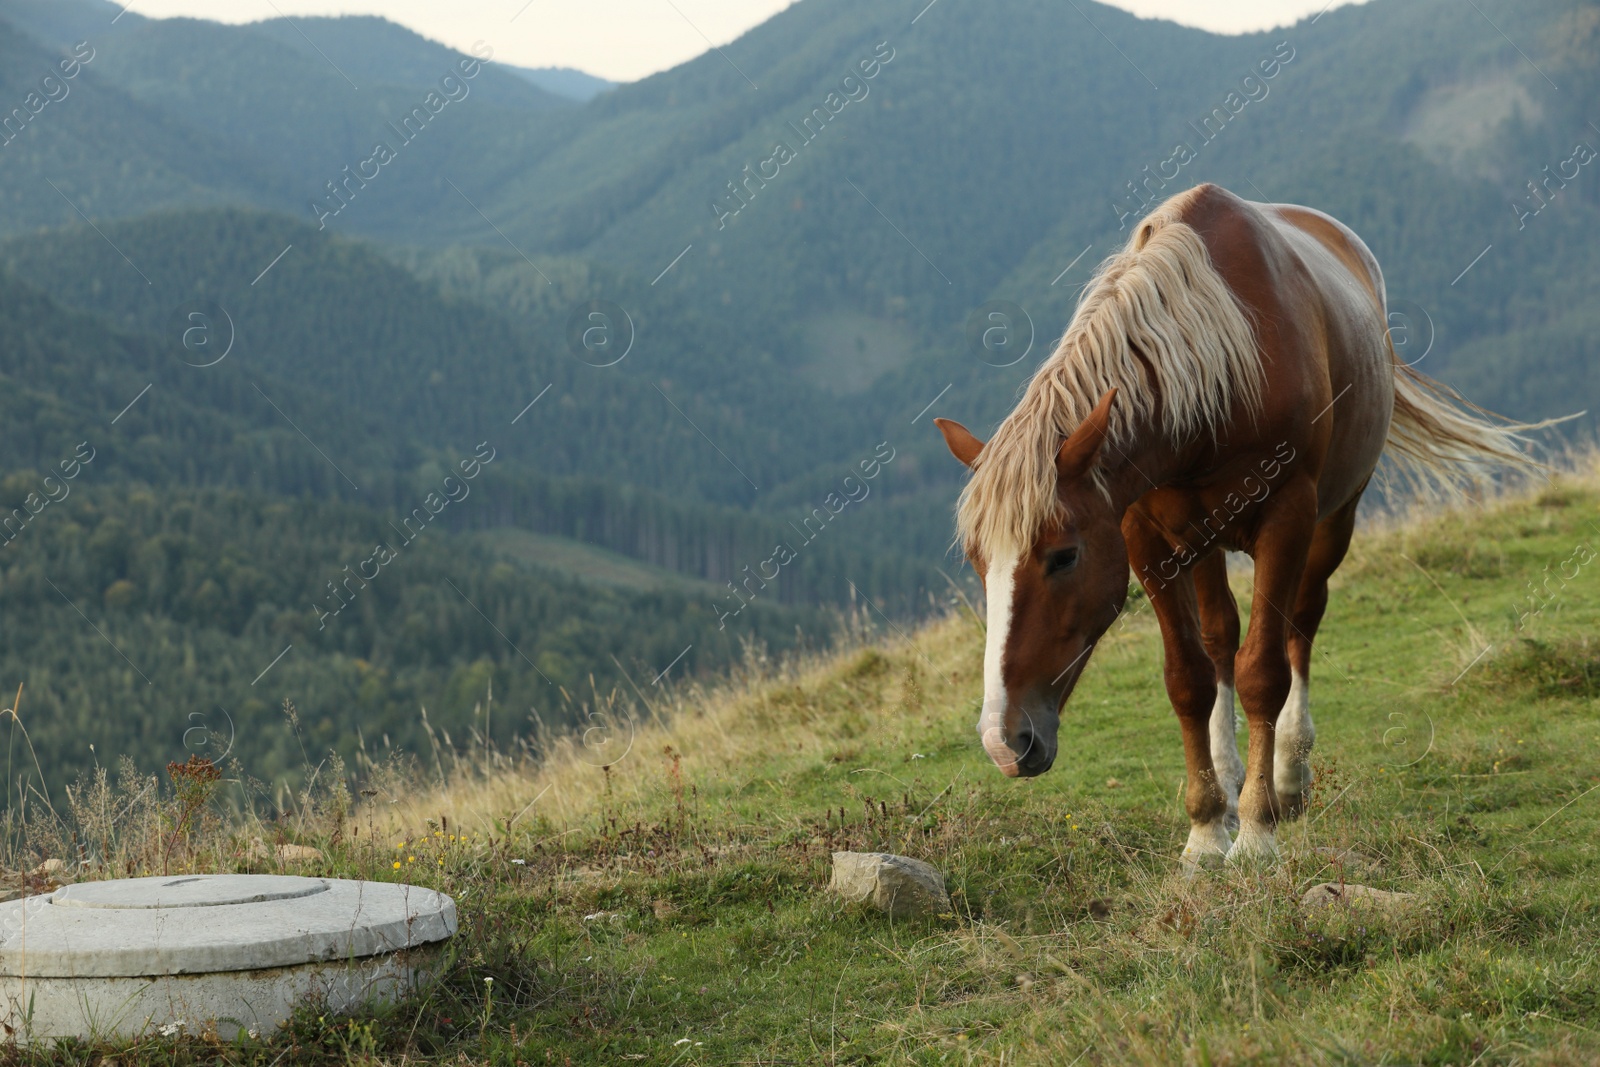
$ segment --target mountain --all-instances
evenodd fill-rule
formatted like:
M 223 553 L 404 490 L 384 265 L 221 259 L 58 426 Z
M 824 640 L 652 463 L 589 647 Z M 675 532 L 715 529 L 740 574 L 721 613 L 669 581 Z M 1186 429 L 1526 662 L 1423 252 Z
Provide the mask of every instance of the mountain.
M 1596 272 L 1592 233 L 1600 190 L 1572 160 L 1575 143 L 1600 144 L 1581 107 L 1600 57 L 1591 9 L 1565 1 L 1484 8 L 1486 18 L 1439 2 L 1381 3 L 1341 9 L 1276 34 L 1221 38 L 1096 7 L 1085 12 L 1021 0 L 986 9 L 933 9 L 913 26 L 896 11 L 817 2 L 795 6 L 727 47 L 661 76 L 619 89 L 591 108 L 610 130 L 637 130 L 627 161 L 612 160 L 599 183 L 571 180 L 600 170 L 610 139 L 596 134 L 564 143 L 514 184 L 474 191 L 514 239 L 651 273 L 694 244 L 669 278 L 686 302 L 762 307 L 796 327 L 792 357 L 820 361 L 808 339 L 840 316 L 858 316 L 885 333 L 901 328 L 930 350 L 891 366 L 875 383 L 882 405 L 915 391 L 927 397 L 961 374 L 975 375 L 968 407 L 990 421 L 1004 413 L 1019 376 L 976 367 L 964 347 L 965 318 L 986 299 L 1009 299 L 1027 308 L 1044 343 L 1068 321 L 1076 287 L 1143 209 L 1128 183 L 1178 167 L 1177 179 L 1150 178 L 1148 201 L 1206 179 L 1251 196 L 1313 204 L 1339 215 L 1364 235 L 1385 265 L 1397 304 L 1426 310 L 1440 334 L 1426 367 L 1451 380 L 1480 382 L 1521 417 L 1566 411 L 1576 399 L 1565 385 L 1516 389 L 1475 353 L 1542 328 L 1550 292 L 1566 293 L 1554 306 L 1573 309 Z M 799 126 L 881 42 L 892 58 L 816 134 Z M 1567 216 L 1558 226 L 1514 212 L 1545 168 L 1565 167 L 1548 212 Z M 1199 121 L 1232 94 L 1239 112 L 1207 134 Z M 1369 58 L 1380 48 L 1401 49 L 1407 62 L 1384 70 Z M 1191 145 L 1193 161 L 1167 165 L 1178 143 Z M 797 158 L 780 166 L 774 143 L 791 147 Z M 1489 244 L 1496 252 L 1456 279 Z M 1265 62 L 1274 77 L 1243 80 Z M 1081 251 L 1074 275 L 1051 285 Z
M 718 587 L 623 574 L 582 541 L 547 537 L 530 549 L 514 510 L 530 500 L 554 501 L 570 523 L 591 516 L 598 488 L 533 477 L 491 441 L 436 447 L 421 435 L 402 453 L 390 423 L 349 407 L 348 395 L 251 367 L 243 350 L 203 369 L 174 356 L 183 348 L 60 306 L 26 283 L 0 273 L 0 455 L 0 676 L 26 683 L 30 742 L 42 763 L 59 776 L 124 756 L 155 766 L 227 721 L 229 739 L 205 750 L 230 753 L 268 782 L 301 765 L 275 708 L 284 695 L 296 699 L 312 744 L 351 756 L 362 737 L 414 750 L 427 743 L 418 707 L 429 707 L 435 727 L 463 737 L 490 681 L 508 709 L 500 735 L 506 740 L 533 707 L 553 726 L 582 717 L 582 701 L 681 661 L 679 674 L 730 667 L 753 645 L 779 650 L 826 639 L 836 625 L 831 613 L 765 596 L 739 608 L 733 627 L 719 616 Z M 760 560 L 770 542 L 715 517 L 697 515 Z
M 237 25 L 187 18 L 149 18 L 110 0 L 2 0 L 0 16 L 47 48 L 65 52 L 80 41 L 110 41 L 110 78 L 142 99 L 163 99 L 197 105 L 207 88 L 237 94 L 257 70 L 277 62 L 272 97 L 288 111 L 299 107 L 283 94 L 303 89 L 311 66 L 320 69 L 308 87 L 323 89 L 322 72 L 349 79 L 346 87 L 357 92 L 399 88 L 413 94 L 438 88 L 440 78 L 457 70 L 461 54 L 382 17 L 364 16 L 278 18 Z M 474 93 L 500 107 L 538 109 L 564 106 L 577 94 L 549 92 L 522 68 L 492 69 L 472 76 Z M 596 93 L 611 83 L 561 68 L 547 73 L 592 81 Z M 313 121 L 332 123 L 335 114 L 323 110 Z M 336 106 L 349 101 L 326 100 Z
M 667 286 L 687 305 L 720 309 L 744 345 L 760 345 L 830 391 L 853 418 L 899 425 L 914 435 L 908 458 L 926 474 L 921 493 L 901 496 L 891 536 L 924 552 L 941 545 L 957 477 L 940 442 L 910 424 L 927 403 L 985 429 L 1005 415 L 1030 370 L 1064 328 L 1093 265 L 1125 240 L 1131 221 L 1161 197 L 1208 179 L 1258 199 L 1315 204 L 1352 224 L 1385 267 L 1397 342 L 1420 367 L 1506 415 L 1530 419 L 1600 408 L 1600 350 L 1589 291 L 1600 274 L 1593 234 L 1600 223 L 1600 187 L 1585 160 L 1600 141 L 1581 108 L 1600 69 L 1600 35 L 1591 8 L 1565 0 L 1485 7 L 1470 18 L 1436 0 L 1345 7 L 1276 33 L 1222 38 L 1097 7 L 1074 10 L 1027 0 L 917 14 L 819 1 L 796 5 L 717 53 L 610 93 L 587 107 L 593 128 L 552 146 L 535 166 L 496 186 L 487 174 L 467 190 L 517 245 L 600 261 Z M 974 349 L 967 325 L 993 299 L 1020 307 L 1033 348 L 1000 359 Z M 1398 49 L 1407 61 L 1387 68 L 1371 58 Z M 1573 432 L 1593 433 L 1592 415 Z
M 200 131 L 145 105 L 100 78 L 93 65 L 105 58 L 103 50 L 88 42 L 78 50 L 47 48 L 4 22 L 9 9 L 0 9 L 0 199 L 4 204 L 0 232 L 13 232 L 51 225 L 82 225 L 85 218 L 125 217 L 158 208 L 251 201 L 264 195 L 249 160 L 209 141 Z
M 787 648 L 835 633 L 833 609 L 902 619 L 948 596 L 950 509 L 962 476 L 929 426 L 934 414 L 992 427 L 1069 320 L 1081 285 L 1151 203 L 1198 181 L 1329 210 L 1362 233 L 1384 266 L 1402 355 L 1514 417 L 1600 409 L 1596 165 L 1600 17 L 1578 0 L 1485 0 L 1469 12 L 1441 0 L 1373 0 L 1266 34 L 1221 37 L 1095 5 L 1003 0 L 985 7 L 808 0 L 682 67 L 576 101 L 483 53 L 463 56 L 378 18 L 278 19 L 243 26 L 144 18 L 94 0 L 0 0 L 0 116 L 10 116 L 0 157 L 1 446 L 15 495 L 87 440 L 97 450 L 81 519 L 37 525 L 27 561 L 17 611 L 49 614 L 47 636 L 88 617 L 135 662 L 183 663 L 191 641 L 203 699 L 233 709 L 245 664 L 294 642 L 300 707 L 347 747 L 356 722 L 405 738 L 418 703 L 463 726 L 472 665 L 489 655 L 505 699 L 532 705 L 536 672 L 604 688 L 692 644 L 692 670 L 725 667 L 749 640 Z M 445 511 L 439 542 L 368 622 L 323 645 L 306 599 L 485 442 L 497 458 L 470 506 Z M 62 725 L 50 758 L 70 762 L 81 710 L 118 698 L 127 664 L 80 633 L 56 650 L 18 631 L 10 670 L 84 668 L 82 693 L 51 682 Z M 85 546 L 107 514 L 129 524 L 149 496 L 190 518 L 139 517 L 122 569 L 95 564 Z M 156 706 L 140 697 L 117 744 L 152 759 Z M 347 687 L 355 660 L 390 671 L 358 717 Z M 1008 315 L 1007 345 L 979 342 L 994 310 Z M 441 626 L 420 646 L 399 639 L 411 618 Z M 270 575 L 236 581 L 242 550 Z M 488 616 L 519 653 L 473 622 Z M 449 583 L 491 612 L 469 613 Z
M 170 458 L 138 476 L 177 484 L 242 485 L 293 495 L 307 492 L 405 509 L 460 453 L 489 440 L 502 455 L 507 484 L 485 524 L 513 525 L 595 544 L 722 584 L 771 555 L 775 543 L 791 538 L 813 509 L 865 460 L 877 465 L 884 436 L 835 412 L 819 418 L 825 394 L 756 424 L 745 414 L 785 378 L 783 367 L 742 357 L 717 322 L 689 314 L 661 293 L 615 286 L 585 265 L 549 259 L 532 300 L 504 313 L 418 277 L 368 247 L 280 217 L 224 210 L 152 217 L 0 243 L 0 260 L 17 277 L 138 337 L 149 367 L 129 374 L 96 403 L 107 419 L 149 380 L 154 402 L 129 412 L 125 425 L 138 429 L 172 397 L 209 389 L 208 400 L 291 436 L 270 463 L 209 454 L 206 463 Z M 855 515 L 784 570 L 777 597 L 789 603 L 839 603 L 852 585 L 902 606 L 943 584 L 926 560 L 908 556 L 866 536 Z M 632 306 L 642 349 L 612 366 L 592 366 L 571 349 L 571 310 L 605 291 Z M 514 268 L 478 258 L 460 259 L 449 276 L 476 278 L 493 290 L 507 274 L 540 280 L 533 265 L 517 258 Z M 226 359 L 185 348 L 197 321 L 228 343 Z M 24 374 L 48 375 L 59 392 L 80 372 L 74 361 L 48 361 Z M 869 491 L 884 492 L 904 480 L 891 458 Z M 806 398 L 809 387 L 795 380 L 781 386 L 791 400 Z M 169 433 L 163 446 L 182 454 L 187 445 Z M 19 435 L 31 433 L 25 411 L 12 426 Z
M 1594 246 L 1578 237 L 1596 220 L 1600 194 L 1573 152 L 1599 137 L 1582 105 L 1596 87 L 1600 38 L 1592 8 L 1572 0 L 1491 3 L 1467 17 L 1445 0 L 1394 0 L 1338 9 L 1274 33 L 1221 37 L 1095 5 L 1078 10 L 1036 0 L 1001 0 L 995 8 L 912 11 L 820 0 L 794 5 L 720 50 L 579 104 L 536 90 L 518 70 L 486 62 L 464 101 L 448 103 L 421 135 L 402 142 L 390 126 L 451 67 L 448 50 L 379 19 L 280 19 L 240 27 L 181 20 L 104 19 L 104 3 L 2 0 L 0 14 L 63 48 L 72 10 L 101 15 L 97 59 L 84 70 L 85 107 L 58 105 L 60 122 L 33 124 L 51 156 L 2 178 L 13 193 L 12 227 L 78 221 L 74 208 L 41 181 L 48 177 L 95 219 L 181 203 L 249 202 L 351 233 L 412 246 L 476 245 L 593 261 L 726 323 L 734 344 L 768 354 L 826 392 L 853 397 L 858 418 L 909 418 L 947 384 L 954 411 L 980 424 L 1000 418 L 1032 361 L 995 369 L 973 359 L 964 332 L 969 315 L 993 298 L 1026 307 L 1040 356 L 1070 316 L 1076 287 L 1149 201 L 1205 179 L 1254 197 L 1310 203 L 1337 214 L 1363 234 L 1385 265 L 1399 315 L 1433 331 L 1426 368 L 1528 417 L 1600 404 L 1600 394 L 1549 385 L 1493 354 L 1540 351 L 1580 374 L 1594 353 L 1580 291 L 1596 270 Z M 90 160 L 71 155 L 93 113 L 117 112 L 133 143 Z M 398 153 L 370 182 L 356 178 L 378 140 Z M 108 180 L 131 161 L 143 181 Z M 1371 57 L 1384 48 L 1403 58 L 1385 66 Z M 1537 179 L 1550 187 L 1534 201 L 1526 185 Z
M 140 19 L 130 13 L 112 22 L 117 7 L 92 0 L 66 0 L 46 5 L 30 0 L 3 0 L 0 17 L 22 32 L 7 30 L 0 86 L 15 109 L 53 68 L 58 56 L 81 46 L 85 58 L 59 103 L 51 102 L 0 155 L 0 181 L 17 202 L 0 232 L 207 203 L 246 203 L 321 219 L 313 203 L 364 186 L 380 178 L 392 205 L 414 215 L 435 209 L 442 194 L 456 195 L 440 172 L 495 140 L 506 123 L 541 128 L 573 103 L 494 66 L 490 47 L 477 56 L 463 56 L 377 17 L 279 20 L 236 26 L 186 19 Z M 396 155 L 381 170 L 369 163 L 380 140 Z M 86 162 L 94 150 L 106 153 L 99 165 Z
M 531 68 L 507 66 L 508 71 L 551 93 L 584 103 L 613 88 L 618 84 L 573 68 L 557 67 Z

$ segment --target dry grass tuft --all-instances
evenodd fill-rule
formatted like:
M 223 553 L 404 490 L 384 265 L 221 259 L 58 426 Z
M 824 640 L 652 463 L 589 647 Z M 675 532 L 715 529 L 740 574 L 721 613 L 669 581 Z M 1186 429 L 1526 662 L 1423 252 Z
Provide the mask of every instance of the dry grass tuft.
M 948 687 L 963 675 L 960 665 L 940 671 L 933 664 L 956 664 L 971 659 L 968 622 L 951 617 L 919 630 L 914 637 L 897 637 L 869 646 L 860 635 L 844 647 L 779 663 L 752 651 L 733 677 L 663 689 L 659 694 L 640 694 L 636 703 L 616 692 L 585 706 L 579 729 L 562 733 L 541 729 L 518 757 L 497 756 L 488 766 L 470 761 L 456 762 L 423 792 L 403 771 L 369 782 L 379 825 L 397 833 L 443 818 L 464 828 L 503 833 L 533 815 L 564 829 L 588 825 L 607 809 L 647 810 L 686 776 L 704 784 L 740 778 L 752 762 L 765 762 L 773 753 L 838 760 L 849 755 L 839 735 L 850 727 L 811 700 L 816 693 L 869 680 L 902 688 L 902 706 L 919 708 L 930 697 L 922 686 L 937 685 L 941 699 L 956 693 Z M 911 656 L 930 670 L 920 678 L 890 678 L 890 661 Z

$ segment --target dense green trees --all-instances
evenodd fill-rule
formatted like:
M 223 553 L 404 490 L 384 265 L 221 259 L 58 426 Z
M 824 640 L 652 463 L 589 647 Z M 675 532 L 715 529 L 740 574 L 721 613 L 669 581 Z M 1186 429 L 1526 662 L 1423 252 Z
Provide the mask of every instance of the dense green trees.
M 58 503 L 51 503 L 0 549 L 0 684 L 26 683 L 22 717 L 42 764 L 56 774 L 128 753 L 149 767 L 201 748 L 214 755 L 230 746 L 248 772 L 266 780 L 300 769 L 302 753 L 277 712 L 282 697 L 294 698 L 315 753 L 336 746 L 348 756 L 364 736 L 371 752 L 387 744 L 417 750 L 427 745 L 419 713 L 426 705 L 431 724 L 464 742 L 492 680 L 498 712 L 493 734 L 503 743 L 527 728 L 534 709 L 553 727 L 579 719 L 591 686 L 643 689 L 690 646 L 673 675 L 718 668 L 737 659 L 748 641 L 781 651 L 801 638 L 824 643 L 834 624 L 829 614 L 757 602 L 730 627 L 721 627 L 710 596 L 690 590 L 624 591 L 565 578 L 549 571 L 485 557 L 446 530 L 429 528 L 408 542 L 389 516 L 355 505 L 223 490 L 91 486 L 96 458 Z M 0 487 L 5 503 L 21 506 L 35 479 L 13 474 Z
M 825 485 L 814 495 L 828 522 L 786 519 L 629 482 L 689 486 L 706 461 L 625 432 L 637 419 L 612 396 L 579 380 L 594 369 L 569 354 L 557 361 L 491 309 L 449 297 L 357 246 L 288 227 L 305 247 L 279 292 L 223 288 L 194 306 L 235 306 L 236 346 L 214 366 L 179 341 L 186 322 L 154 309 L 190 306 L 163 272 L 123 288 L 98 236 L 15 242 L 3 251 L 12 269 L 99 313 L 68 310 L 13 274 L 0 277 L 0 446 L 8 460 L 0 486 L 0 678 L 27 682 L 24 722 L 51 778 L 124 754 L 153 766 L 200 744 L 227 750 L 260 779 L 296 773 L 307 750 L 423 746 L 422 707 L 436 728 L 462 739 L 493 679 L 503 742 L 537 710 L 552 727 L 581 718 L 585 693 L 644 685 L 677 660 L 676 674 L 724 668 L 752 644 L 777 650 L 826 641 L 853 586 L 890 613 L 922 606 L 933 573 L 924 559 L 844 536 L 863 508 L 835 524 Z M 237 261 L 275 244 L 284 221 L 245 213 L 164 216 L 108 229 L 128 254 L 208 278 L 239 277 L 225 262 L 186 263 L 183 248 Z M 494 557 L 467 533 L 511 525 L 613 550 L 708 582 L 642 590 L 604 586 Z M 513 425 L 510 401 L 538 395 L 535 366 L 567 385 Z M 306 738 L 297 741 L 276 711 L 284 695 L 301 708 Z M 780 540 L 799 549 L 790 565 L 758 575 Z M 874 464 L 874 487 L 893 473 L 893 446 Z M 701 416 L 737 448 L 736 424 L 720 424 Z M 596 408 L 618 432 L 591 433 Z M 492 423 L 472 415 L 492 403 L 503 409 Z M 791 469 L 805 469 L 805 456 L 781 456 Z

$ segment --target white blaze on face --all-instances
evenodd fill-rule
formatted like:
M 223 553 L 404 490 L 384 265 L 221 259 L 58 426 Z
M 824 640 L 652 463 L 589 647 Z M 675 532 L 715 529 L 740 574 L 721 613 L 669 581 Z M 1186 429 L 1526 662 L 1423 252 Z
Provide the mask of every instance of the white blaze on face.
M 1020 562 L 1019 554 L 1007 553 L 991 558 L 986 577 L 987 609 L 987 630 L 984 663 L 984 695 L 978 730 L 986 748 L 993 755 L 997 750 L 1003 753 L 1007 750 L 1004 728 L 1004 719 L 1007 700 L 1001 665 L 1010 634 L 1014 603 L 1015 576 Z

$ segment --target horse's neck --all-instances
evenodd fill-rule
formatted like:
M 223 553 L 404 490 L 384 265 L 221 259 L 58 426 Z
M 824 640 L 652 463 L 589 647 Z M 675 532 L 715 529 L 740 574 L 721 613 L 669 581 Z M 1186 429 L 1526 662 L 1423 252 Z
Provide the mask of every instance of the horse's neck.
M 1136 501 L 1152 489 L 1167 485 L 1183 470 L 1193 463 L 1193 458 L 1179 453 L 1163 440 L 1163 436 L 1153 427 L 1139 427 L 1129 442 L 1118 446 L 1108 441 L 1101 456 L 1100 469 L 1115 512 L 1120 517 Z

